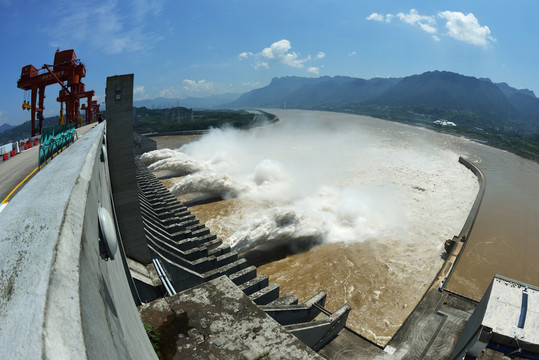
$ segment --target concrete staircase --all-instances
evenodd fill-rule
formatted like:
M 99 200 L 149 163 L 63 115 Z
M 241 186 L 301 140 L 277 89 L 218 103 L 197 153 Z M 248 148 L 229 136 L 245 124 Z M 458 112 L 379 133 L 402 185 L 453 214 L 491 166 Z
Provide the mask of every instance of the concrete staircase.
M 318 351 L 335 337 L 345 326 L 350 307 L 345 305 L 332 314 L 324 308 L 326 293 L 322 291 L 303 304 L 298 304 L 298 299 L 290 293 L 280 296 L 279 284 L 270 284 L 267 275 L 258 275 L 256 267 L 248 264 L 246 259 L 239 257 L 237 252 L 233 251 L 213 234 L 190 213 L 186 206 L 180 203 L 168 190 L 140 161 L 136 158 L 136 174 L 139 190 L 139 199 L 145 234 L 151 254 L 158 267 L 163 267 L 166 279 L 160 278 L 153 263 L 147 266 L 145 275 L 143 266 L 130 262 L 131 271 L 142 302 L 149 302 L 167 295 L 173 295 L 169 287 L 165 288 L 163 283 L 172 284 L 173 291 L 181 292 L 225 275 L 256 304 L 270 316 L 312 349 Z

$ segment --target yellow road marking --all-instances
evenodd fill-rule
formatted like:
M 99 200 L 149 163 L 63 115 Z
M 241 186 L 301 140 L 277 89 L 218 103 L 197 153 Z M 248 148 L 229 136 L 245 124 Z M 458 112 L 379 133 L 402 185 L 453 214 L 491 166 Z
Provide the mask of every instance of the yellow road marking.
M 25 183 L 27 179 L 33 175 L 39 168 L 39 166 L 38 166 L 15 187 L 0 204 L 7 204 L 8 202 L 8 200 L 11 196 L 21 185 Z M 60 152 L 61 151 L 57 151 L 51 158 L 51 159 Z M 78 140 L 79 137 L 81 137 L 77 135 L 74 140 Z M 61 150 L 63 151 L 64 149 L 68 147 L 69 146 L 64 146 Z
M 28 178 L 32 176 L 39 168 L 40 167 L 36 167 L 33 171 L 20 182 L 7 196 L 0 204 L 7 204 L 8 200 L 11 196 L 20 186 L 26 182 Z

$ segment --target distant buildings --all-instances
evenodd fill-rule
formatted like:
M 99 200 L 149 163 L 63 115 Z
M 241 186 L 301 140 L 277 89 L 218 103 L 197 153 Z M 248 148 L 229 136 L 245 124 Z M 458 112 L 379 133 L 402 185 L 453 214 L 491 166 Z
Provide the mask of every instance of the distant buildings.
M 439 125 L 445 127 L 445 126 L 449 126 L 456 127 L 457 125 L 453 122 L 441 119 L 440 120 L 436 120 L 435 119 L 434 124 Z

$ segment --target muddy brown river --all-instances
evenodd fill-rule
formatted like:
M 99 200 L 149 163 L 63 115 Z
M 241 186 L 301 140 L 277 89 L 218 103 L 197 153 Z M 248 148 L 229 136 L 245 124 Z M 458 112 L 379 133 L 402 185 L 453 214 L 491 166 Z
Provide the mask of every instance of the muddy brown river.
M 190 147 L 181 149 L 196 160 L 197 174 L 177 174 L 186 166 L 155 172 L 169 188 L 181 182 L 179 199 L 185 202 L 218 194 L 228 200 L 216 201 L 212 199 L 190 207 L 191 211 L 216 234 L 241 250 L 266 241 L 278 244 L 304 241 L 298 249 L 312 248 L 260 266 L 258 272 L 281 286 L 281 293 L 292 292 L 302 301 L 322 290 L 328 291 L 326 308 L 333 311 L 346 302 L 353 308 L 346 326 L 377 343 L 385 346 L 420 299 L 441 267 L 444 241 L 459 233 L 477 193 L 478 185 L 474 176 L 457 161 L 459 156 L 466 157 L 483 171 L 487 180 L 486 192 L 479 214 L 458 265 L 447 286 L 451 291 L 479 300 L 495 273 L 539 286 L 539 165 L 507 153 L 467 140 L 417 128 L 361 116 L 321 112 L 290 110 L 272 110 L 284 124 L 298 122 L 301 126 L 274 133 L 270 130 L 259 130 L 253 135 L 238 133 L 209 135 L 210 139 L 195 137 L 155 137 L 159 148 L 177 149 L 188 142 Z M 311 122 L 324 124 L 314 129 L 305 124 Z M 199 186 L 208 178 L 212 179 L 212 185 Z M 322 181 L 312 181 L 320 172 Z M 275 139 L 267 144 L 266 135 Z M 255 169 L 247 173 L 244 168 Z

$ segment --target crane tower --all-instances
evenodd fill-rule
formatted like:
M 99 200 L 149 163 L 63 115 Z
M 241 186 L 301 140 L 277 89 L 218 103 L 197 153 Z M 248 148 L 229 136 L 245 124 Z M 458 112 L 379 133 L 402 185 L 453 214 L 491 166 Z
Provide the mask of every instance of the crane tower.
M 86 111 L 86 122 L 88 123 L 92 121 L 95 114 L 99 113 L 99 106 L 96 101 L 92 100 L 95 91 L 85 91 L 85 86 L 80 79 L 86 76 L 86 69 L 84 64 L 77 58 L 73 49 L 61 51 L 57 50 L 55 54 L 53 65 L 44 65 L 39 69 L 31 65 L 23 66 L 20 79 L 17 82 L 17 87 L 26 91 L 31 90 L 31 102 L 23 101 L 23 109 L 31 110 L 31 118 L 32 136 L 40 134 L 42 129 L 45 92 L 45 87 L 54 84 L 60 84 L 62 88 L 57 99 L 61 103 L 65 102 L 66 108 L 66 123 L 73 123 L 78 124 L 77 120 L 80 116 L 80 98 L 87 98 L 87 105 L 82 104 L 82 109 Z M 38 121 L 36 125 L 36 117 Z

